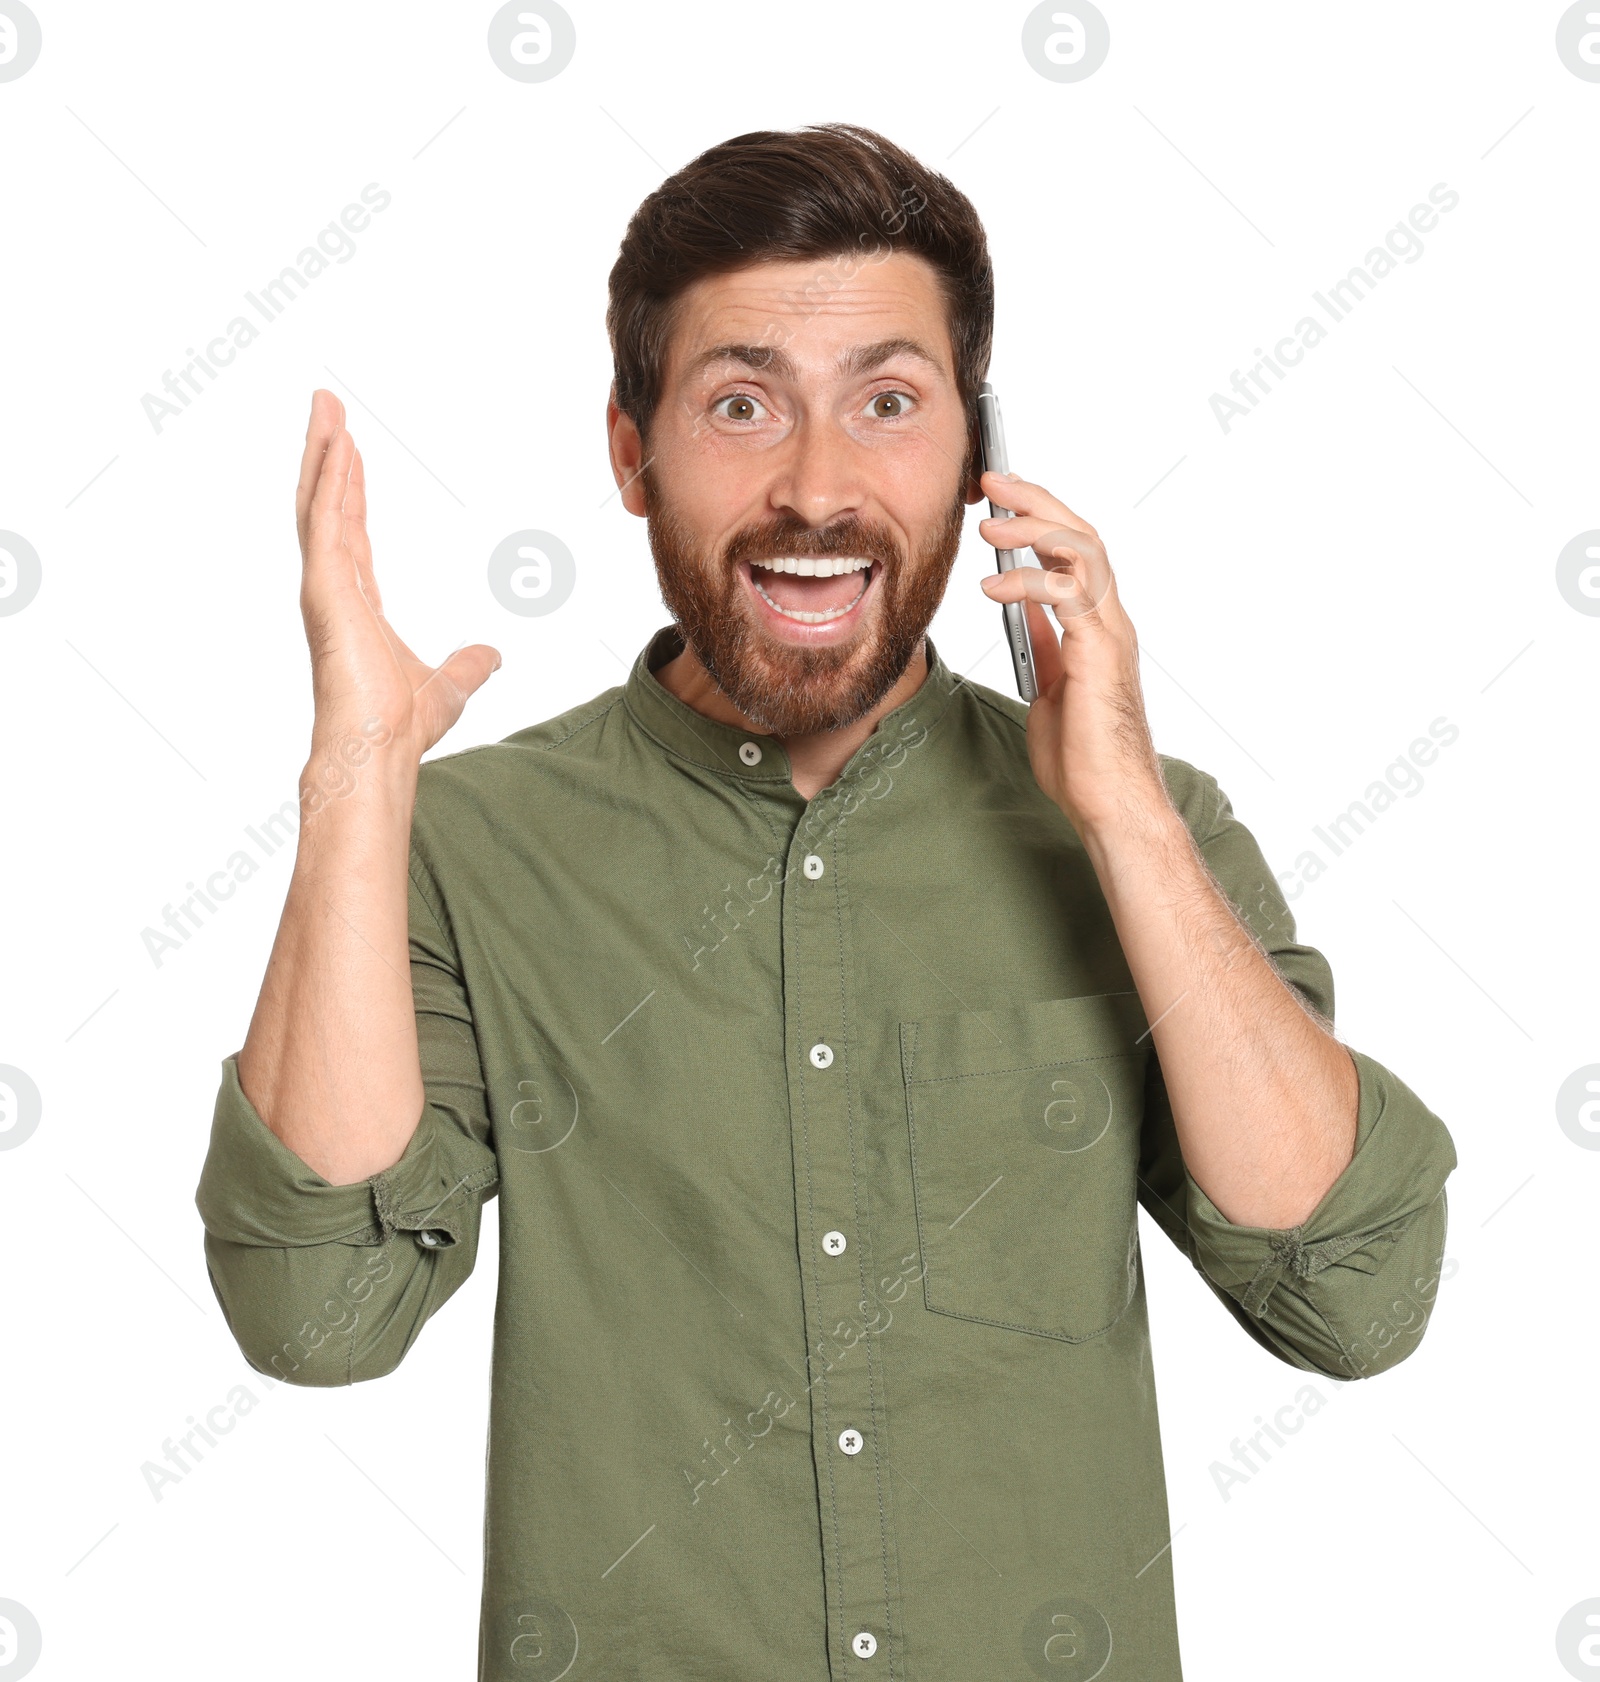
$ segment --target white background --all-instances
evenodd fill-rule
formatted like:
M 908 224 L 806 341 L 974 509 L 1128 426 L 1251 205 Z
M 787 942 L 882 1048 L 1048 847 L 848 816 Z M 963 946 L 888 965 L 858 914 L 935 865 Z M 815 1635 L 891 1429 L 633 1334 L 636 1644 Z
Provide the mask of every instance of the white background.
M 1186 1674 L 1191 1678 L 1558 1678 L 1556 1623 L 1600 1587 L 1594 1447 L 1597 1153 L 1557 1127 L 1557 1087 L 1600 1054 L 1593 961 L 1597 619 L 1562 600 L 1555 557 L 1576 534 L 1598 527 L 1595 172 L 1600 86 L 1569 73 L 1554 50 L 1559 6 L 1357 1 L 1326 7 L 1112 3 L 1110 58 L 1083 83 L 1048 82 L 1022 56 L 1023 6 L 571 4 L 577 55 L 548 83 L 513 82 L 487 55 L 488 5 L 62 6 L 35 0 L 45 47 L 32 71 L 1 87 L 0 520 L 43 558 L 38 598 L 0 623 L 0 713 L 6 780 L 1 1058 L 42 1090 L 43 1124 L 0 1162 L 4 1274 L 0 1595 L 26 1604 L 45 1631 L 39 1678 L 472 1674 L 496 1234 L 490 1206 L 479 1272 L 381 1384 L 269 1393 L 233 1347 L 206 1278 L 194 1197 L 222 1058 L 241 1044 L 293 862 L 287 847 L 158 968 L 140 937 L 294 792 L 311 718 L 291 500 L 312 388 L 338 391 L 367 460 L 378 568 L 391 618 L 427 658 L 482 639 L 506 659 L 440 752 L 498 738 L 609 687 L 663 618 L 644 535 L 612 491 L 603 445 L 605 279 L 628 213 L 664 175 L 732 133 L 839 118 L 875 125 L 956 180 L 985 217 L 999 278 L 994 380 L 1004 395 L 1013 462 L 1098 526 L 1141 639 L 1156 744 L 1213 772 L 1280 872 L 1442 716 L 1460 737 L 1293 905 L 1301 936 L 1333 963 L 1341 1036 L 1398 1072 L 1453 1130 L 1448 1279 L 1419 1353 L 1383 1378 L 1343 1388 L 1226 1501 L 1209 1469 L 1307 1381 L 1248 1342 L 1154 1229 L 1145 1229 Z M 375 180 L 394 202 L 179 418 L 154 431 L 139 402 Z M 1208 402 L 1443 181 L 1461 202 L 1285 382 L 1225 435 Z M 561 534 L 578 560 L 575 594 L 551 617 L 513 617 L 487 591 L 489 551 L 522 526 Z M 993 559 L 971 529 L 933 636 L 954 668 L 1009 692 L 996 611 L 976 586 Z M 140 1467 L 243 1381 L 259 1402 L 183 1481 L 153 1498 Z

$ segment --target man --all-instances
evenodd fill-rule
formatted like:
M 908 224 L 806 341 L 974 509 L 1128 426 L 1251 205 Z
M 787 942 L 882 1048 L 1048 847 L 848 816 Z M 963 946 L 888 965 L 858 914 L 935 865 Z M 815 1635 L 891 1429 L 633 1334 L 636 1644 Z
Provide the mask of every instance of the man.
M 1379 1372 L 1412 1349 L 1389 1308 L 1438 1276 L 1453 1148 L 1442 1124 L 1392 1072 L 1334 1038 L 1329 965 L 1304 945 L 1257 845 L 1210 775 L 1153 750 L 1138 682 L 1135 637 L 1095 530 L 1040 484 L 975 475 L 973 397 L 989 360 L 993 283 L 981 223 L 953 186 L 869 130 L 837 125 L 731 139 L 665 182 L 633 216 L 611 277 L 610 459 L 627 509 L 644 517 L 671 625 L 651 640 L 622 686 L 504 741 L 420 763 L 499 660 L 473 645 L 430 671 L 385 622 L 372 566 L 361 460 L 331 393 L 315 397 L 297 501 L 316 707 L 297 868 L 248 1039 L 226 1062 L 199 1198 L 215 1290 L 251 1363 L 299 1384 L 343 1384 L 388 1373 L 473 1267 L 483 1201 L 502 1200 L 479 1676 L 737 1682 L 838 1678 L 1179 1678 L 1165 1498 L 1136 1216 L 1141 1203 L 1252 1337 L 1293 1366 L 1343 1379 Z M 1042 692 L 1031 708 L 953 675 L 924 635 L 955 560 L 965 505 L 987 494 L 1017 515 L 981 531 L 1044 562 L 983 581 L 992 601 L 1026 600 Z

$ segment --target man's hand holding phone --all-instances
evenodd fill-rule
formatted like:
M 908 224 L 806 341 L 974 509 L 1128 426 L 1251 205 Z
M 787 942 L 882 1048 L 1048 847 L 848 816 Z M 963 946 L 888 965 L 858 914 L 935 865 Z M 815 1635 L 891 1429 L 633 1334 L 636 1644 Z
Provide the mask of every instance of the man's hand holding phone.
M 1017 567 L 982 578 L 984 592 L 996 603 L 1025 603 L 1038 691 L 1028 718 L 1029 759 L 1039 784 L 1085 838 L 1154 806 L 1171 806 L 1148 724 L 1139 676 L 1137 636 L 1120 600 L 1106 550 L 1096 531 L 1049 491 L 1018 476 L 989 471 L 979 482 L 990 501 L 1013 511 L 1013 518 L 989 517 L 980 522 L 980 535 L 997 548 L 1033 551 L 1041 565 Z M 1044 609 L 1053 610 L 1061 630 L 1058 638 Z

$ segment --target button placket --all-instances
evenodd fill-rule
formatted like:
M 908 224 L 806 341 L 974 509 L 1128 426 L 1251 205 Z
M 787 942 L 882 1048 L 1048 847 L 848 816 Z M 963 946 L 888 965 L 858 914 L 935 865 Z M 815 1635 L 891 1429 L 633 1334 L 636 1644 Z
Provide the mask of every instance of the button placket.
M 884 1646 L 900 1612 L 885 1585 L 898 1581 L 898 1570 L 885 1556 L 893 1546 L 885 1471 L 879 1459 L 875 1416 L 877 1355 L 863 1321 L 861 1270 L 871 1249 L 854 1250 L 862 1196 L 855 1180 L 864 1142 L 853 1135 L 849 1024 L 843 987 L 845 930 L 836 834 L 820 834 L 803 821 L 792 842 L 784 905 L 784 952 L 786 1037 L 791 1049 L 791 1116 L 798 1217 L 804 1233 L 802 1280 L 814 1461 L 822 1513 L 823 1564 L 834 1675 L 853 1675 L 860 1660 L 877 1655 L 875 1669 L 886 1679 L 896 1675 L 892 1646 Z

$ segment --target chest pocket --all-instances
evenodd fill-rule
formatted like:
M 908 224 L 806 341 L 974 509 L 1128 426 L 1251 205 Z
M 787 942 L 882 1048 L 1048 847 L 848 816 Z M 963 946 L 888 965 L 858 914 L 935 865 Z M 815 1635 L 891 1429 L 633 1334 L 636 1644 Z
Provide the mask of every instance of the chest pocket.
M 1086 1341 L 1109 1329 L 1131 1302 L 1137 1279 L 1136 1193 L 1144 1088 L 1151 1043 L 1138 993 L 1126 992 L 1061 999 L 979 1013 L 967 1011 L 899 1025 L 925 1303 L 931 1311 L 1074 1342 Z

